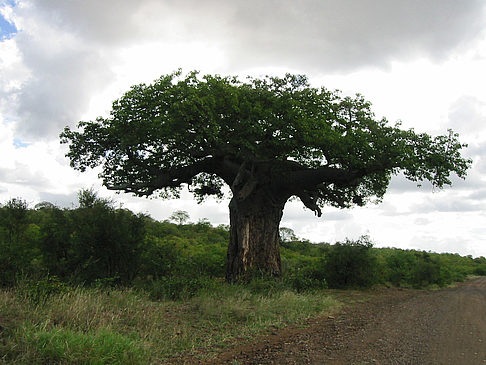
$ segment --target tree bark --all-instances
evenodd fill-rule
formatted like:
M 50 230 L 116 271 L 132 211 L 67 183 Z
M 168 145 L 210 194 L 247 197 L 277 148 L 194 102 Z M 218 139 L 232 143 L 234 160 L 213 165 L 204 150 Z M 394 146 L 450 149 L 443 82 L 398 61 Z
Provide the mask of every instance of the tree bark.
M 227 254 L 226 278 L 228 282 L 234 282 L 243 279 L 249 279 L 254 273 L 263 273 L 275 276 L 281 276 L 281 263 L 279 247 L 279 226 L 283 213 L 285 202 L 275 203 L 271 198 L 271 194 L 260 189 L 243 200 L 233 197 L 229 205 L 230 215 L 230 241 Z

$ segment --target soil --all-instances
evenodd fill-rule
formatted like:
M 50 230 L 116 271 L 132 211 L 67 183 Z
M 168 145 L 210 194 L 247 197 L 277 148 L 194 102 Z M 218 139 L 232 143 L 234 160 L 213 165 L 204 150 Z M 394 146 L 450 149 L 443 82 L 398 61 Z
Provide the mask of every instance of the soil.
M 459 284 L 452 288 L 431 291 L 388 289 L 376 290 L 365 294 L 368 300 L 350 304 L 349 302 L 360 298 L 360 295 L 342 293 L 337 296 L 348 302 L 340 313 L 311 320 L 305 328 L 294 327 L 275 331 L 270 335 L 252 343 L 233 348 L 204 364 L 230 364 L 234 365 L 269 364 L 403 364 L 444 364 L 463 365 L 486 364 L 486 277 L 481 277 Z

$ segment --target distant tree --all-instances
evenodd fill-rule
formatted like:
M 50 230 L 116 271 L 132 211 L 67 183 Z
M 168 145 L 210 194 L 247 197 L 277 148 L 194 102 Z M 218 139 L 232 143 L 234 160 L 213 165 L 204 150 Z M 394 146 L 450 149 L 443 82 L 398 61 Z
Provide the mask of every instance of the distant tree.
M 65 280 L 69 279 L 70 275 L 74 268 L 70 265 L 76 255 L 71 251 L 71 241 L 73 229 L 73 225 L 70 219 L 70 212 L 59 208 L 52 204 L 48 204 L 42 203 L 42 206 L 36 205 L 36 209 L 41 210 L 44 215 L 40 225 L 40 240 L 39 244 L 44 265 L 50 274 Z
M 250 272 L 263 271 L 275 275 L 282 273 L 279 249 L 279 225 L 286 202 L 293 197 L 299 198 L 305 206 L 320 216 L 322 207 L 328 205 L 344 208 L 382 200 L 392 175 L 402 172 L 409 179 L 417 182 L 428 180 L 437 188 L 451 184 L 450 174 L 454 173 L 463 179 L 470 164 L 459 152 L 463 147 L 454 131 L 434 138 L 424 133 L 400 129 L 400 125 L 390 126 L 386 119 L 376 119 L 371 110 L 370 103 L 358 94 L 354 99 L 323 88 L 312 88 L 303 75 L 287 75 L 283 77 L 248 78 L 245 82 L 233 77 L 210 76 L 199 77 L 196 71 L 184 76 L 177 72 L 161 77 L 152 84 L 135 86 L 114 103 L 109 117 L 78 123 L 78 131 L 66 127 L 61 136 L 61 142 L 70 144 L 68 155 L 72 167 L 81 171 L 101 165 L 103 183 L 107 188 L 147 196 L 157 193 L 163 198 L 179 197 L 182 187 L 187 185 L 199 201 L 210 195 L 222 197 L 224 184 L 231 189 L 230 216 L 231 235 L 227 257 L 227 280 L 234 281 Z
M 27 224 L 28 205 L 26 201 L 22 199 L 18 198 L 12 198 L 7 202 L 3 208 L 1 218 L 3 222 L 3 226 L 6 230 L 6 240 L 9 245 L 18 244 L 21 238 L 22 233 L 26 230 Z
M 10 285 L 14 283 L 15 277 L 25 267 L 25 262 L 30 260 L 28 243 L 26 239 L 26 234 L 28 227 L 28 205 L 26 201 L 20 198 L 11 198 L 5 205 L 0 208 L 0 285 Z
M 282 227 L 279 229 L 280 241 L 283 242 L 288 242 L 297 240 L 297 237 L 292 229 L 286 227 Z
M 178 211 L 173 212 L 171 216 L 170 215 L 169 220 L 174 221 L 179 225 L 181 225 L 188 221 L 190 217 L 188 213 L 186 211 L 180 210 L 176 210 Z

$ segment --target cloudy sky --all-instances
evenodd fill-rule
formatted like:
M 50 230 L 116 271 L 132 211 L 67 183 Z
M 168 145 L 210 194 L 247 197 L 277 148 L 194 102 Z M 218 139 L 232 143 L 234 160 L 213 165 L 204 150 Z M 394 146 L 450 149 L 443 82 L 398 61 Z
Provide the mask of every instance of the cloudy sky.
M 381 204 L 348 210 L 324 209 L 323 217 L 318 218 L 298 202 L 288 203 L 281 226 L 292 228 L 298 236 L 315 242 L 353 239 L 368 233 L 377 245 L 486 256 L 486 3 L 482 0 L 231 0 L 69 0 L 0 0 L 0 203 L 17 196 L 25 199 L 32 206 L 41 201 L 49 201 L 60 206 L 74 206 L 78 189 L 94 187 L 103 196 L 113 196 L 101 187 L 96 170 L 81 174 L 72 170 L 65 156 L 66 148 L 60 145 L 58 135 L 66 125 L 73 126 L 79 121 L 108 115 L 112 101 L 122 95 L 131 85 L 151 81 L 178 68 L 225 75 L 280 75 L 287 72 L 307 74 L 313 85 L 342 90 L 345 95 L 363 94 L 372 104 L 377 118 L 384 116 L 392 122 L 401 120 L 404 127 L 433 134 L 444 134 L 449 127 L 460 133 L 462 141 L 470 145 L 464 153 L 475 161 L 466 181 L 455 179 L 453 187 L 436 192 L 425 184 L 420 188 L 399 176 L 393 179 L 387 196 Z M 187 193 L 179 200 L 142 199 L 120 193 L 114 199 L 130 209 L 151 214 L 156 219 L 166 219 L 174 210 L 187 210 L 194 222 L 206 217 L 214 224 L 229 224 L 227 201 L 219 202 L 212 200 L 198 206 Z

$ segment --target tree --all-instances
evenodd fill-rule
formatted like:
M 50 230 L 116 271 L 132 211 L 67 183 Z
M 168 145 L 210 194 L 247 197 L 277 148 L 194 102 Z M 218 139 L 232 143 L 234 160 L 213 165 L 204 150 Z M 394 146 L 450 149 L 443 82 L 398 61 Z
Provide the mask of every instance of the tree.
M 176 210 L 178 211 L 174 211 L 169 218 L 169 220 L 174 221 L 179 225 L 181 225 L 188 221 L 190 217 L 188 213 L 186 211 L 180 210 Z
M 281 227 L 279 230 L 279 238 L 280 242 L 288 242 L 295 241 L 298 239 L 295 233 L 292 229 L 285 227 Z
M 29 252 L 31 248 L 26 238 L 26 234 L 29 225 L 28 218 L 28 205 L 26 201 L 20 198 L 11 198 L 4 206 L 0 207 L 0 285 L 10 285 L 14 283 L 16 275 L 27 265 L 24 264 L 32 258 Z
M 341 96 L 324 88 L 311 88 L 305 76 L 288 74 L 284 77 L 249 78 L 243 82 L 236 78 L 208 75 L 200 77 L 196 71 L 184 76 L 180 71 L 159 78 L 151 85 L 135 85 L 113 104 L 110 116 L 78 124 L 78 130 L 64 129 L 60 142 L 69 144 L 68 156 L 72 167 L 81 171 L 101 165 L 103 182 L 107 188 L 132 193 L 138 196 L 149 196 L 156 193 L 165 198 L 178 197 L 183 186 L 187 185 L 199 201 L 210 195 L 222 197 L 224 184 L 230 188 L 232 196 L 229 204 L 231 233 L 227 256 L 227 280 L 234 281 L 255 269 L 279 276 L 281 269 L 279 249 L 279 225 L 286 202 L 293 197 L 299 198 L 306 207 L 321 215 L 321 207 L 328 205 L 343 208 L 379 201 L 383 197 L 392 175 L 402 172 L 411 181 L 429 180 L 437 188 L 451 184 L 450 174 L 454 173 L 463 179 L 471 162 L 461 157 L 460 150 L 465 146 L 458 141 L 458 135 L 453 132 L 433 138 L 427 134 L 401 129 L 399 124 L 392 126 L 384 119 L 376 120 L 369 104 L 360 94 L 353 98 Z

